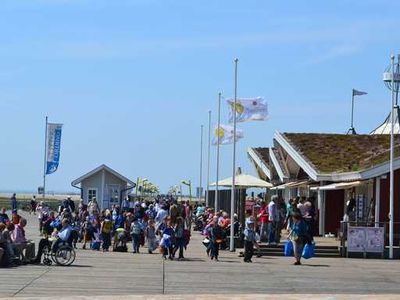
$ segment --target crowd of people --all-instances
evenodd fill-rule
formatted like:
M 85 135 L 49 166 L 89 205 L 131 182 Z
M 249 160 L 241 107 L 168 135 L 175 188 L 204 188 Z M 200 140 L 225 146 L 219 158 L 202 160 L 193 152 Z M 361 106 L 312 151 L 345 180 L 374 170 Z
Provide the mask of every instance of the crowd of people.
M 26 220 L 18 215 L 15 193 L 11 199 L 12 213 L 10 219 L 4 208 L 0 215 L 0 261 L 2 266 L 17 263 L 40 263 L 44 247 L 49 246 L 55 249 L 60 242 L 66 242 L 76 249 L 81 242 L 81 248 L 107 252 L 111 250 L 117 252 L 128 252 L 127 243 L 132 242 L 132 252 L 139 255 L 141 247 L 146 244 L 148 253 L 152 254 L 158 247 L 163 259 L 183 259 L 185 250 L 190 240 L 191 228 L 201 232 L 205 237 L 203 243 L 206 247 L 206 252 L 210 259 L 218 262 L 220 249 L 226 249 L 231 226 L 233 226 L 234 235 L 243 241 L 244 248 L 244 262 L 252 262 L 252 258 L 261 241 L 273 246 L 281 242 L 281 232 L 286 229 L 288 233 L 287 237 L 293 244 L 296 265 L 300 263 L 302 247 L 313 240 L 316 216 L 313 199 L 301 198 L 292 199 L 286 203 L 277 196 L 271 196 L 269 203 L 260 199 L 258 203 L 259 209 L 256 214 L 254 208 L 246 211 L 245 222 L 242 226 L 236 214 L 231 218 L 227 212 L 222 210 L 215 212 L 213 208 L 197 203 L 193 206 L 188 202 L 179 202 L 172 198 L 158 197 L 151 201 L 139 201 L 127 198 L 122 201 L 120 206 L 114 205 L 109 209 L 100 210 L 95 197 L 86 204 L 81 200 L 78 206 L 70 197 L 62 201 L 57 211 L 53 211 L 41 200 L 38 204 L 33 196 L 30 213 L 37 215 L 41 239 L 35 256 L 35 244 L 25 237 Z
M 49 246 L 56 250 L 58 242 L 68 242 L 73 248 L 78 248 L 78 243 L 82 242 L 82 249 L 107 252 L 111 250 L 118 252 L 128 252 L 127 242 L 132 242 L 133 253 L 139 254 L 141 247 L 147 244 L 147 250 L 151 255 L 158 247 L 164 259 L 184 259 L 184 251 L 189 243 L 193 209 L 189 202 L 179 203 L 174 198 L 157 198 L 152 201 L 137 201 L 127 198 L 122 201 L 121 206 L 114 205 L 109 209 L 100 210 L 95 197 L 87 205 L 82 201 L 76 206 L 74 201 L 69 197 L 62 202 L 57 212 L 53 211 L 42 201 L 37 204 L 33 213 L 37 215 L 41 239 L 38 246 L 38 251 L 35 256 L 35 244 L 26 238 L 24 228 L 27 223 L 26 219 L 20 217 L 17 213 L 17 207 L 14 194 L 11 200 L 12 209 L 12 218 L 8 218 L 5 208 L 0 215 L 0 230 L 1 234 L 0 247 L 0 260 L 3 265 L 13 264 L 17 261 L 24 263 L 40 263 L 44 247 Z

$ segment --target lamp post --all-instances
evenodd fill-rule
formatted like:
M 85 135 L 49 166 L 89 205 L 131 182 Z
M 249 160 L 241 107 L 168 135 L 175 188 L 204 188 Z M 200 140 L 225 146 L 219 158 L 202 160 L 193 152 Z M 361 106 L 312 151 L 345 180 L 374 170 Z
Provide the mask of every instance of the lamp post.
M 192 199 L 192 192 L 191 187 L 192 183 L 191 185 L 191 180 L 185 181 L 186 180 L 182 180 L 181 183 L 189 187 L 189 200 L 191 203 Z
M 142 184 L 141 186 L 142 188 L 141 194 L 143 201 L 145 197 L 145 191 L 148 180 L 147 178 L 143 179 L 142 180 Z
M 383 80 L 385 84 L 391 92 L 391 119 L 390 142 L 390 197 L 389 220 L 389 258 L 393 260 L 394 224 L 394 169 L 393 165 L 394 155 L 394 112 L 397 107 L 397 101 L 396 101 L 399 89 L 400 76 L 399 69 L 400 58 L 398 56 L 398 61 L 399 62 L 395 63 L 395 57 L 393 54 L 391 57 L 391 64 L 385 71 L 383 75 Z

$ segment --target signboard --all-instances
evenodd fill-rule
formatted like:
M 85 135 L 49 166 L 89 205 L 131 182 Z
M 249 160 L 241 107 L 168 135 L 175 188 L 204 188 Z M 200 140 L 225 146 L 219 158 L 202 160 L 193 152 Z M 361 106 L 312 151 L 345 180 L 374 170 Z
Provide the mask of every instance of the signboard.
M 365 228 L 363 227 L 349 227 L 348 229 L 347 242 L 347 251 L 350 252 L 364 252 L 366 239 L 366 235 Z
M 353 252 L 376 253 L 383 253 L 384 249 L 384 227 L 348 227 L 347 244 L 347 252 Z
M 384 251 L 384 228 L 382 227 L 376 227 L 378 228 L 373 227 L 370 227 L 366 228 L 366 246 L 365 250 L 366 252 L 381 253 Z
M 43 195 L 44 193 L 44 188 L 42 187 L 38 187 L 38 193 L 39 195 Z

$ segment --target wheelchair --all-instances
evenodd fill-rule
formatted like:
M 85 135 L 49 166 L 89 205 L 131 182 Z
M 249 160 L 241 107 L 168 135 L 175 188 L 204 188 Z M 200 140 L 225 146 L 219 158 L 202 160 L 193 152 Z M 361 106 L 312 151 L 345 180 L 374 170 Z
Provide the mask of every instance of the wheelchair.
M 57 246 L 55 247 L 50 244 L 45 246 L 43 249 L 43 264 L 50 266 L 54 263 L 60 266 L 69 266 L 75 261 L 76 255 L 74 248 L 72 246 L 72 238 L 71 241 L 65 242 L 64 241 L 58 242 Z

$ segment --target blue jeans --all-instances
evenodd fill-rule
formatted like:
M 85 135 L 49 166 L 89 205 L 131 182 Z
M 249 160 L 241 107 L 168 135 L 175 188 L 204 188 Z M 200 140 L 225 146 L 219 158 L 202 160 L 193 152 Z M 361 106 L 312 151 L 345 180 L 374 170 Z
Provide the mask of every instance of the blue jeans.
M 269 243 L 273 243 L 276 242 L 275 237 L 276 226 L 276 222 L 274 221 L 270 221 L 268 224 L 268 241 Z
M 133 252 L 137 253 L 139 252 L 140 242 L 140 234 L 132 234 L 132 240 L 133 248 Z

